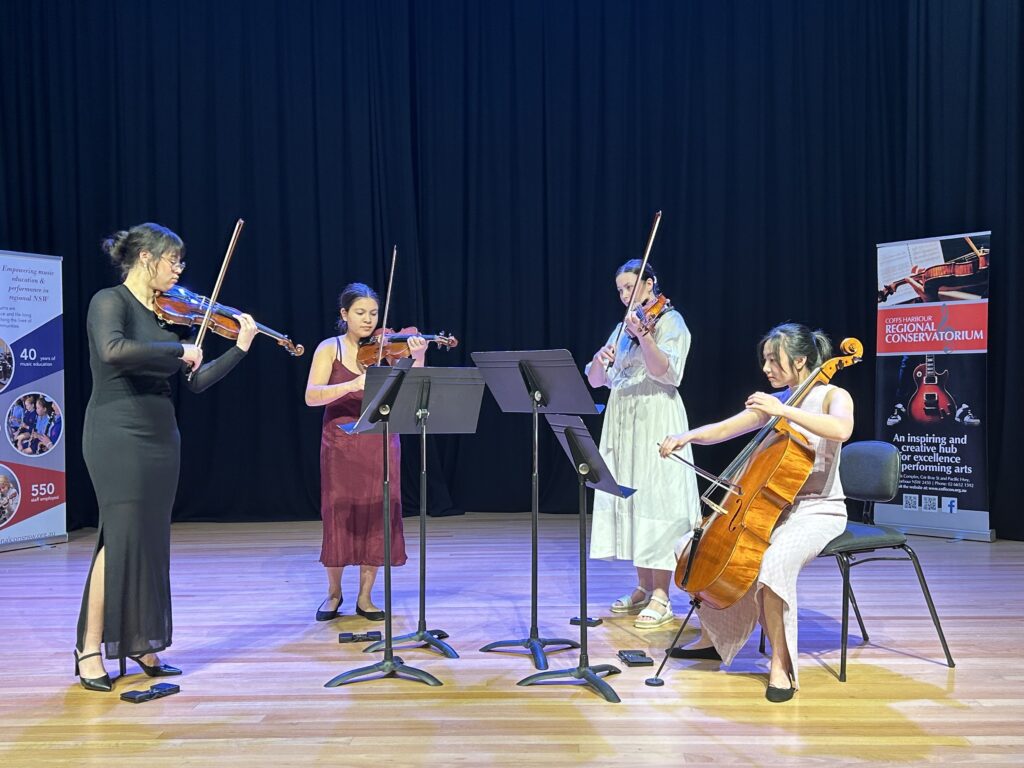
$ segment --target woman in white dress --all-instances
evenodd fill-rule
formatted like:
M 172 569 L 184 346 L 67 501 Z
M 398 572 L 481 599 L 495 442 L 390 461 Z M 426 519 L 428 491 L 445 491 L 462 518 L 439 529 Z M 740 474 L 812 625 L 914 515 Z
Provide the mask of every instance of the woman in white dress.
M 814 559 L 829 542 L 845 530 L 846 510 L 839 472 L 841 444 L 850 437 L 854 424 L 854 407 L 849 393 L 832 385 L 815 385 L 798 407 L 784 405 L 791 392 L 831 355 L 831 345 L 824 333 L 791 323 L 774 328 L 759 342 L 758 353 L 771 388 L 784 390 L 774 395 L 756 391 L 747 398 L 744 411 L 725 420 L 666 437 L 659 448 L 663 457 L 694 444 L 716 444 L 763 427 L 772 417 L 781 416 L 806 437 L 816 453 L 812 471 L 793 504 L 779 519 L 763 558 L 758 579 L 745 596 L 727 609 L 700 608 L 701 637 L 687 648 L 672 648 L 668 653 L 675 658 L 732 661 L 760 619 L 772 647 L 767 700 L 774 702 L 791 700 L 799 683 L 794 659 L 797 652 L 797 578 L 804 565 Z M 688 541 L 681 542 L 682 556 L 686 558 Z
M 617 324 L 606 345 L 599 350 L 585 370 L 592 387 L 607 386 L 610 390 L 599 449 L 619 484 L 637 489 L 628 500 L 600 492 L 595 493 L 590 557 L 631 561 L 637 569 L 637 586 L 611 604 L 611 612 L 636 615 L 634 626 L 642 630 L 663 626 L 674 618 L 667 590 L 675 564 L 674 543 L 694 526 L 698 513 L 697 485 L 693 473 L 681 463 L 659 461 L 657 446 L 670 423 L 673 430 L 684 431 L 689 427 L 686 412 L 678 390 L 690 344 L 690 334 L 679 312 L 671 308 L 657 319 L 652 332 L 646 334 L 639 318 L 632 312 L 621 335 Z M 618 269 L 614 282 L 623 305 L 628 303 L 642 265 L 639 260 L 630 260 Z M 653 267 L 648 262 L 633 302 L 644 305 L 661 295 Z M 683 457 L 691 458 L 690 447 L 682 450 Z

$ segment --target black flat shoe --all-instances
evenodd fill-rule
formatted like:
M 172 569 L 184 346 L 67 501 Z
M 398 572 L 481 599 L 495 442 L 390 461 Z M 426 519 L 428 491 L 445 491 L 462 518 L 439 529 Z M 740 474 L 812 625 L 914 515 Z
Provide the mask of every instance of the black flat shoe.
M 330 598 L 326 598 L 320 605 L 316 612 L 316 621 L 321 622 L 333 620 L 338 617 L 341 606 L 342 605 L 343 597 L 339 597 L 338 604 L 334 610 L 328 611 L 322 610 L 323 606 Z
M 776 703 L 781 703 L 791 700 L 794 696 L 796 691 L 795 682 L 790 675 L 790 687 L 786 688 L 781 688 L 768 684 L 766 692 L 766 699 L 771 702 Z
M 722 658 L 713 645 L 705 648 L 694 649 L 681 647 L 674 647 L 668 650 L 668 654 L 671 658 L 722 661 Z
M 108 673 L 98 678 L 85 678 L 80 675 L 79 661 L 97 656 L 101 656 L 101 651 L 80 656 L 75 648 L 74 655 L 75 661 L 74 674 L 79 677 L 80 683 L 86 690 L 102 692 L 110 692 L 112 689 L 112 683 Z
M 367 611 L 362 609 L 357 606 L 356 611 L 357 614 L 368 620 L 377 622 L 385 620 L 386 614 L 384 610 L 372 611 Z
M 183 670 L 163 663 L 155 666 L 150 666 L 141 661 L 141 656 L 128 656 L 127 658 L 135 662 L 143 671 L 149 677 L 164 677 L 181 675 Z M 121 669 L 121 674 L 124 676 L 126 663 L 124 658 L 120 659 Z

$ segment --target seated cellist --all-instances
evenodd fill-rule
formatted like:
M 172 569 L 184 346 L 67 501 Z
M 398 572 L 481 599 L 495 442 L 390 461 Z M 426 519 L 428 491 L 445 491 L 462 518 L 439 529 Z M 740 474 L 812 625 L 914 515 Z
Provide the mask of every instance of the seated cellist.
M 797 578 L 802 567 L 816 557 L 829 542 L 845 530 L 846 510 L 839 474 L 840 446 L 852 435 L 855 408 L 848 392 L 833 385 L 815 384 L 798 407 L 784 405 L 790 393 L 831 355 L 831 344 L 825 334 L 798 324 L 784 324 L 773 329 L 758 343 L 758 354 L 771 388 L 784 390 L 774 395 L 756 391 L 747 398 L 744 411 L 724 420 L 664 438 L 659 450 L 663 458 L 687 444 L 715 444 L 758 429 L 774 417 L 782 417 L 807 438 L 815 453 L 813 468 L 791 507 L 780 516 L 762 560 L 757 581 L 739 601 L 724 609 L 700 607 L 701 637 L 690 646 L 670 649 L 671 657 L 731 662 L 760 620 L 772 647 L 767 700 L 775 702 L 791 700 L 797 687 Z M 681 541 L 681 557 L 687 557 L 690 534 Z

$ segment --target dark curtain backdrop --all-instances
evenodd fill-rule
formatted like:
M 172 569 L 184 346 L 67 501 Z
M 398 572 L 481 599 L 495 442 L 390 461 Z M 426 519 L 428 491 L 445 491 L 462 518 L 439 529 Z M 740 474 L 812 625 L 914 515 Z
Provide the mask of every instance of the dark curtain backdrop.
M 188 245 L 185 285 L 204 292 L 211 287 L 235 218 L 247 221 L 222 297 L 312 348 L 332 332 L 338 291 L 348 281 L 364 279 L 383 291 L 391 243 L 399 244 L 393 323 L 454 332 L 463 343 L 449 355 L 431 352 L 432 364 L 467 364 L 472 350 L 566 347 L 583 365 L 622 314 L 612 285 L 615 267 L 642 251 L 654 210 L 665 212 L 653 255 L 664 289 L 688 321 L 694 341 L 682 389 L 692 424 L 728 416 L 762 380 L 754 356 L 754 342 L 772 324 L 791 319 L 862 339 L 874 354 L 875 243 L 992 228 L 995 260 L 991 309 L 990 401 L 989 446 L 993 523 L 1001 536 L 1024 538 L 1015 489 L 1021 370 L 1011 338 L 1021 319 L 1021 12 L 1017 0 L 862 0 L 745 2 L 548 0 L 315 2 L 307 0 L 94 0 L 90 3 L 2 1 L 0 41 L 0 247 L 64 256 L 69 511 L 71 527 L 93 524 L 96 506 L 80 455 L 79 433 L 90 384 L 83 322 L 90 295 L 117 279 L 97 246 L 103 235 L 141 221 L 160 221 L 182 234 Z M 185 456 L 175 519 L 286 519 L 318 516 L 319 412 L 302 404 L 309 357 L 296 360 L 262 337 L 232 377 L 201 396 L 181 393 L 178 403 Z M 487 395 L 477 436 L 437 440 L 434 477 L 439 503 L 471 510 L 518 511 L 529 508 L 529 417 L 500 415 Z M 542 509 L 573 509 L 573 476 L 545 435 Z M 860 418 L 855 438 L 871 438 L 874 368 L 871 357 L 837 381 L 854 393 Z M 699 461 L 722 467 L 739 446 L 698 449 Z M 227 344 L 215 338 L 208 356 Z

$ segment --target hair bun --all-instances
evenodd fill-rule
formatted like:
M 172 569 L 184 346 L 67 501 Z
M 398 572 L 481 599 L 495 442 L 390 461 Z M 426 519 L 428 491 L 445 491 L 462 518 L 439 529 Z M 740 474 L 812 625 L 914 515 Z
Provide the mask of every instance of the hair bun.
M 115 264 L 119 264 L 124 258 L 124 251 L 125 245 L 129 237 L 129 231 L 121 230 L 106 238 L 102 243 L 102 248 L 111 258 Z

